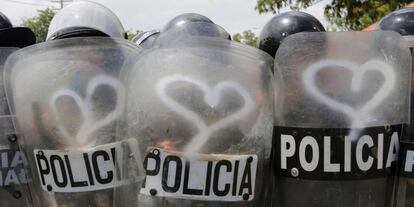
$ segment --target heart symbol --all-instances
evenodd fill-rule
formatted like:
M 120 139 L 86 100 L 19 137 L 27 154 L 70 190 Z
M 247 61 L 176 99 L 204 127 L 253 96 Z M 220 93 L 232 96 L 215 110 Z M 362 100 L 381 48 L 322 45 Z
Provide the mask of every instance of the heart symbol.
M 333 60 L 323 60 L 310 65 L 304 72 L 302 81 L 307 92 L 313 95 L 315 99 L 325 104 L 331 108 L 347 115 L 351 119 L 352 123 L 351 128 L 360 127 L 363 125 L 363 120 L 367 120 L 371 111 L 375 108 L 391 93 L 395 86 L 396 78 L 393 68 L 384 62 L 379 60 L 371 60 L 361 65 L 356 64 L 345 60 Z M 376 71 L 381 73 L 385 80 L 383 84 L 370 100 L 364 104 L 360 109 L 356 109 L 349 105 L 336 101 L 320 91 L 318 87 L 315 84 L 315 77 L 318 72 L 324 69 L 329 69 L 329 66 L 335 66 L 350 71 L 352 74 L 351 87 L 352 91 L 357 92 L 361 90 L 362 79 L 365 73 L 369 71 Z M 350 136 L 351 138 L 355 138 L 355 136 Z
M 84 101 L 77 93 L 72 90 L 68 89 L 61 89 L 55 92 L 52 96 L 50 101 L 50 105 L 53 114 L 57 122 L 57 126 L 61 134 L 67 139 L 68 143 L 71 143 L 75 140 L 78 147 L 86 147 L 94 145 L 94 140 L 89 140 L 89 136 L 96 131 L 101 128 L 109 124 L 119 117 L 123 111 L 124 107 L 124 101 L 125 95 L 123 87 L 119 81 L 111 77 L 103 75 L 99 75 L 90 80 L 87 86 L 86 93 L 86 97 Z M 117 96 L 117 104 L 114 110 L 107 114 L 104 118 L 100 120 L 96 120 L 94 117 L 92 97 L 98 87 L 103 85 L 107 85 L 115 89 Z M 61 119 L 60 114 L 57 109 L 57 103 L 58 99 L 65 96 L 72 98 L 75 102 L 81 113 L 82 120 L 79 129 L 75 136 L 71 135 L 63 125 Z
M 238 83 L 231 81 L 223 81 L 218 83 L 214 88 L 210 88 L 207 84 L 188 76 L 177 74 L 176 75 L 168 76 L 159 80 L 156 87 L 157 94 L 166 106 L 196 125 L 199 131 L 185 147 L 184 152 L 194 153 L 199 151 L 206 142 L 212 133 L 229 125 L 247 116 L 254 107 L 254 102 L 246 90 Z M 232 89 L 238 92 L 245 102 L 241 109 L 230 115 L 225 117 L 214 123 L 208 126 L 198 114 L 182 105 L 166 94 L 166 89 L 168 85 L 175 82 L 186 82 L 191 83 L 201 89 L 204 94 L 204 101 L 211 107 L 215 107 L 220 101 L 222 92 L 226 89 Z

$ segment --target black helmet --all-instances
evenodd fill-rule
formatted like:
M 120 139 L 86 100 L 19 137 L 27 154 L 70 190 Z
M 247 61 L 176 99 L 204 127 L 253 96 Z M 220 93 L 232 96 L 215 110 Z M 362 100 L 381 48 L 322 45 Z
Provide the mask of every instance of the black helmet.
M 142 32 L 135 36 L 131 41 L 141 46 L 142 47 L 147 49 L 152 48 L 154 42 L 160 34 L 160 31 L 158 30 L 152 30 L 150 31 Z
M 288 36 L 296 33 L 303 32 L 324 32 L 325 30 L 321 23 L 317 19 L 311 15 L 303 12 L 291 11 L 276 15 L 265 25 L 260 34 L 258 41 L 258 48 L 266 52 L 272 56 L 275 57 L 276 52 L 279 47 L 282 40 Z
M 37 41 L 36 40 L 35 36 L 31 29 L 23 27 L 13 27 L 10 21 L 4 14 L 0 12 L 0 47 L 15 47 L 22 48 L 33 44 Z
M 178 27 L 172 28 L 166 31 L 163 31 L 159 37 L 157 38 L 156 45 L 160 46 L 164 45 L 168 45 L 172 44 L 179 43 L 193 37 L 209 37 L 221 39 L 230 40 L 230 34 L 221 27 L 213 23 L 201 22 L 190 22 Z
M 399 33 L 402 35 L 406 36 L 410 35 L 414 35 L 414 8 L 407 8 L 403 9 L 392 12 L 381 19 L 377 27 L 377 29 L 382 30 L 391 30 Z
M 11 28 L 12 26 L 11 22 L 10 21 L 4 14 L 0 12 L 0 29 L 2 29 Z
M 95 2 L 82 1 L 72 3 L 61 10 L 54 16 L 49 26 L 47 37 L 47 40 L 59 39 L 83 36 L 107 36 L 115 38 L 125 38 L 126 34 L 120 21 L 114 13 L 107 8 Z
M 203 22 L 210 23 L 214 24 L 214 22 L 208 18 L 200 14 L 194 13 L 185 13 L 178 16 L 177 16 L 171 20 L 164 26 L 163 31 L 165 31 L 175 27 L 178 27 L 185 24 L 185 23 L 192 22 Z
M 202 15 L 193 13 L 186 13 L 176 17 L 169 21 L 163 29 L 163 32 L 167 32 L 170 34 L 178 37 L 171 38 L 177 40 L 182 37 L 197 36 L 217 37 L 219 38 L 231 40 L 230 34 L 224 29 L 218 25 L 216 25 L 213 21 L 206 17 Z

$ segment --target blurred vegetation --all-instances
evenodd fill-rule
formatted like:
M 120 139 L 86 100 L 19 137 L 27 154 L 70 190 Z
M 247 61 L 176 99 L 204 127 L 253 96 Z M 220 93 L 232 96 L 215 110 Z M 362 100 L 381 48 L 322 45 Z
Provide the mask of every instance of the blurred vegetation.
M 128 40 L 132 40 L 135 36 L 144 31 L 139 30 L 131 31 L 132 30 L 127 30 L 126 32 L 128 36 Z
M 27 18 L 23 19 L 23 22 L 21 26 L 30 28 L 34 33 L 36 37 L 36 41 L 37 43 L 45 41 L 46 39 L 47 34 L 49 25 L 52 19 L 56 13 L 52 8 L 48 8 L 43 10 L 38 10 L 38 15 L 34 17 L 30 18 Z
M 251 46 L 256 47 L 258 39 L 258 38 L 251 30 L 247 30 L 243 32 L 241 33 L 243 34 L 237 33 L 232 36 L 232 40 L 234 41 L 243 43 Z
M 380 20 L 384 16 L 390 12 L 403 7 L 409 3 L 408 0 L 333 0 L 325 6 L 324 13 L 330 23 L 340 30 L 361 30 L 370 25 Z M 267 12 L 278 13 L 283 8 L 289 7 L 294 10 L 300 10 L 322 2 L 321 0 L 257 0 L 256 10 L 260 13 L 269 13 Z

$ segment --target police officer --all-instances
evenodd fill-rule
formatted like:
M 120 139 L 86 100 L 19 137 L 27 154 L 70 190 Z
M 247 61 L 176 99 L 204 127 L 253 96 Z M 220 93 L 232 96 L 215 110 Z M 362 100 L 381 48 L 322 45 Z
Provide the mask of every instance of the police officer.
M 410 125 L 407 130 L 408 134 L 403 139 L 401 144 L 400 161 L 402 168 L 400 172 L 402 173 L 401 175 L 397 198 L 397 206 L 402 207 L 414 206 L 414 180 L 413 182 L 414 175 L 413 171 L 409 169 L 405 169 L 405 164 L 409 165 L 409 158 L 409 152 L 414 150 L 414 123 L 413 125 L 414 117 L 413 115 L 414 111 L 414 106 L 411 104 L 410 114 Z M 394 31 L 402 35 L 406 38 L 408 46 L 409 46 L 412 53 L 414 40 L 412 38 L 414 34 L 414 8 L 406 8 L 392 12 L 386 16 L 381 19 L 376 29 L 379 30 L 387 30 Z M 413 91 L 411 91 L 411 103 L 413 104 L 414 99 Z M 413 80 L 411 85 L 412 89 L 414 85 L 414 81 Z
M 123 201 L 127 196 L 137 198 L 136 205 L 118 204 L 120 206 L 182 207 L 197 206 L 224 206 L 228 207 L 269 206 L 265 204 L 267 185 L 271 183 L 268 178 L 271 172 L 267 169 L 270 162 L 271 134 L 273 123 L 271 90 L 272 80 L 270 71 L 274 60 L 267 54 L 255 48 L 231 41 L 227 32 L 207 18 L 197 14 L 183 14 L 173 19 L 165 26 L 157 40 L 158 47 L 144 51 L 141 57 L 134 58 L 135 63 L 123 68 L 124 85 L 128 93 L 127 108 L 125 113 L 126 137 L 138 139 L 147 175 L 135 190 L 135 195 L 127 192 L 116 199 Z M 124 170 L 129 172 L 133 163 L 126 162 Z M 234 166 L 222 158 L 235 160 Z M 177 167 L 169 168 L 170 163 Z
M 0 182 L 0 206 L 24 206 L 31 205 L 30 197 L 28 191 L 26 174 L 24 170 L 24 165 L 26 161 L 25 157 L 18 149 L 16 136 L 10 115 L 10 112 L 4 89 L 3 74 L 3 69 L 4 63 L 9 55 L 13 52 L 21 48 L 34 44 L 36 40 L 34 33 L 29 28 L 21 27 L 13 27 L 9 19 L 4 14 L 0 12 L 0 93 L 0 116 L 1 114 L 0 123 L 2 126 L 0 132 L 0 154 L 6 159 L 2 159 L 2 165 L 0 171 L 3 175 Z
M 276 15 L 265 25 L 260 34 L 258 41 L 258 48 L 268 53 L 273 57 L 275 57 L 276 52 L 281 44 L 282 40 L 290 35 L 301 32 L 325 32 L 325 30 L 321 23 L 317 19 L 311 15 L 303 12 L 294 11 L 290 11 Z
M 33 183 L 30 187 L 35 206 L 98 206 L 107 207 L 113 204 L 113 188 L 117 181 L 115 175 L 115 160 L 110 149 L 117 149 L 114 139 L 117 118 L 122 114 L 124 95 L 118 76 L 127 56 L 141 50 L 136 44 L 125 40 L 126 35 L 122 25 L 116 15 L 107 8 L 97 3 L 83 1 L 73 3 L 60 10 L 51 21 L 48 32 L 46 42 L 26 50 L 22 50 L 11 58 L 7 66 L 10 78 L 9 88 L 11 92 L 6 95 L 12 97 L 20 132 L 25 136 L 22 144 L 28 157 L 33 178 Z

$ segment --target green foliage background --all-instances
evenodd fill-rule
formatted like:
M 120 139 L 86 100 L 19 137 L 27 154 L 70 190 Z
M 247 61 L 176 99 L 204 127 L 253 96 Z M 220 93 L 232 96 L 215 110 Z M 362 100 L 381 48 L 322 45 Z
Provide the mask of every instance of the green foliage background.
M 331 25 L 328 26 L 328 31 L 349 30 L 360 30 L 378 21 L 384 16 L 390 12 L 403 7 L 409 3 L 408 0 L 332 0 L 329 4 L 325 6 L 324 13 Z M 301 10 L 313 5 L 321 3 L 321 0 L 256 0 L 257 4 L 255 8 L 259 13 L 276 13 L 280 12 L 282 8 L 288 7 L 295 10 Z M 37 42 L 41 42 L 45 41 L 49 24 L 56 12 L 56 10 L 52 8 L 48 8 L 44 10 L 38 10 L 38 15 L 31 18 L 25 18 L 23 21 L 22 26 L 31 28 L 34 32 L 36 36 Z M 232 40 L 256 47 L 258 37 L 249 29 L 241 33 L 237 33 L 232 36 Z M 141 31 L 136 30 L 134 31 L 127 31 L 128 39 L 131 39 Z
M 332 24 L 340 30 L 361 30 L 370 25 L 378 21 L 387 14 L 397 9 L 402 8 L 408 4 L 408 0 L 332 0 L 331 3 L 325 6 L 324 13 L 328 20 Z M 266 13 L 270 12 L 274 13 L 278 13 L 282 8 L 289 7 L 295 10 L 300 10 L 322 2 L 321 0 L 257 0 L 256 10 L 260 13 Z

